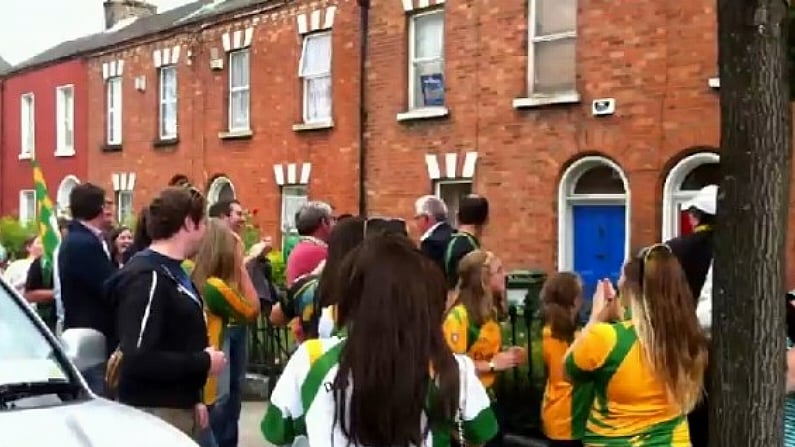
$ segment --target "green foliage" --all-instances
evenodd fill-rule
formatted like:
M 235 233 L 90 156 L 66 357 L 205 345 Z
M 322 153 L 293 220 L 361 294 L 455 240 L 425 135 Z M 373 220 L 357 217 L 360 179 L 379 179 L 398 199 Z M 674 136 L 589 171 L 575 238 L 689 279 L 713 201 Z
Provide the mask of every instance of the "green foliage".
M 259 224 L 256 220 L 258 210 L 256 209 L 244 211 L 245 221 L 244 227 L 241 236 L 243 242 L 246 250 L 248 250 L 251 246 L 260 241 L 262 237 Z
M 0 243 L 5 247 L 9 254 L 10 258 L 15 259 L 25 256 L 24 249 L 25 240 L 36 234 L 36 222 L 31 222 L 25 225 L 21 224 L 16 217 L 7 216 L 0 218 Z
M 282 289 L 286 288 L 286 264 L 283 255 L 281 251 L 272 251 L 267 256 L 271 263 L 272 267 L 273 282 L 275 286 Z

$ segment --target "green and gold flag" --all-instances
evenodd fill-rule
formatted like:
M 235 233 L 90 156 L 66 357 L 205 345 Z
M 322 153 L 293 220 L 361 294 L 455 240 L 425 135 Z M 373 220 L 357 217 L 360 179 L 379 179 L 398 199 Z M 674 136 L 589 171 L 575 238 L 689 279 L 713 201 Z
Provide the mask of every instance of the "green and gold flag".
M 37 208 L 38 229 L 42 244 L 43 250 L 41 261 L 42 270 L 45 281 L 49 281 L 52 276 L 54 259 L 54 253 L 61 240 L 56 215 L 53 204 L 49 196 L 45 180 L 41 168 L 36 160 L 32 160 L 34 185 L 35 189 Z

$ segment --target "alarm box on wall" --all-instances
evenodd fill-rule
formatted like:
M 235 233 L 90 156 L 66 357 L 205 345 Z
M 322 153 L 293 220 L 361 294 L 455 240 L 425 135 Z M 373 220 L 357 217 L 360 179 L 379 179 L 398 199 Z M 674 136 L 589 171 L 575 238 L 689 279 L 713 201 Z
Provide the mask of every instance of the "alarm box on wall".
M 614 98 L 601 98 L 593 100 L 592 105 L 592 116 L 607 116 L 615 114 L 616 102 Z

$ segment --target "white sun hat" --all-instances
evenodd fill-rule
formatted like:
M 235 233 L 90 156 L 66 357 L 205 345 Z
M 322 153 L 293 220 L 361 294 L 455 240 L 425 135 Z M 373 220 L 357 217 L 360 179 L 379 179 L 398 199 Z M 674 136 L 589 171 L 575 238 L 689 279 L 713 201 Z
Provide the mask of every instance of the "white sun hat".
M 718 185 L 708 185 L 699 190 L 693 198 L 684 204 L 683 209 L 685 210 L 689 210 L 694 208 L 702 212 L 711 215 L 716 215 Z

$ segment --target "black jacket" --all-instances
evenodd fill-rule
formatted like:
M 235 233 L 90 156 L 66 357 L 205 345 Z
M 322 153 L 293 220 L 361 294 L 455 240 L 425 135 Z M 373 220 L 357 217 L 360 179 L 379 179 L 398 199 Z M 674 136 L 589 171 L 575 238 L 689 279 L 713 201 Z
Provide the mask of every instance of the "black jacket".
M 708 271 L 713 258 L 714 245 L 713 238 L 714 230 L 706 230 L 696 232 L 670 240 L 666 243 L 670 248 L 679 261 L 686 276 L 690 288 L 694 298 L 697 301 L 705 282 Z
M 80 222 L 72 221 L 69 225 L 69 230 L 58 251 L 59 275 L 64 313 L 64 329 L 75 328 L 90 328 L 98 330 L 105 335 L 109 347 L 116 346 L 116 339 L 113 309 L 110 303 L 105 299 L 104 284 L 117 269 L 103 247 L 101 239 Z
M 445 271 L 445 252 L 454 230 L 447 222 L 443 222 L 436 227 L 427 238 L 421 241 L 420 246 L 422 252 L 436 263 L 443 272 Z
M 208 338 L 201 299 L 182 285 L 168 265 L 158 260 L 161 256 L 142 253 L 131 259 L 120 272 L 108 282 L 108 291 L 117 306 L 117 322 L 120 341 L 119 346 L 123 356 L 120 370 L 118 396 L 122 403 L 138 407 L 190 408 L 201 401 L 201 392 L 208 376 L 210 357 L 204 350 L 208 345 Z

